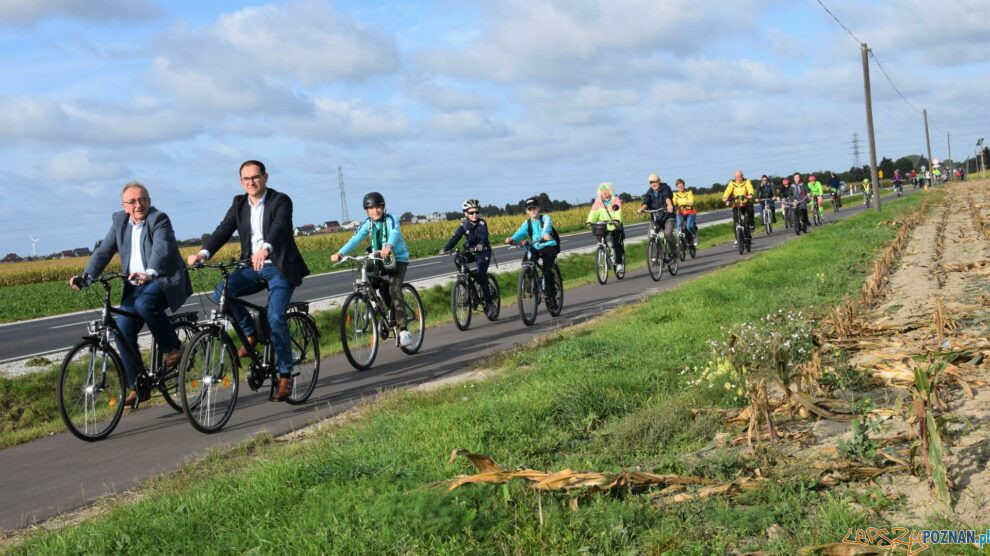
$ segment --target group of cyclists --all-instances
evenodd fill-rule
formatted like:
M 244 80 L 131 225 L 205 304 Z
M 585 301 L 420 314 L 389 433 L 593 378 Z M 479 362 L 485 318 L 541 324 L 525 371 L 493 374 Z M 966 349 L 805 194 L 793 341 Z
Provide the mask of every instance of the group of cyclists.
M 239 168 L 239 180 L 244 192 L 236 196 L 221 222 L 196 253 L 182 261 L 168 215 L 153 207 L 147 188 L 138 182 L 128 183 L 122 190 L 122 211 L 114 214 L 112 227 L 88 263 L 84 275 L 69 279 L 72 288 L 82 288 L 102 273 L 114 254 L 119 252 L 125 277 L 121 306 L 129 312 L 117 315 L 118 345 L 127 341 L 135 352 L 138 332 L 146 323 L 164 355 L 165 366 L 176 366 L 183 350 L 164 310 L 176 310 L 192 294 L 187 269 L 202 266 L 236 233 L 239 239 L 242 264 L 217 286 L 211 297 L 219 304 L 223 295 L 241 297 L 268 289 L 267 319 L 263 323 L 251 317 L 242 305 L 231 306 L 231 314 L 247 338 L 237 355 L 245 358 L 254 345 L 270 338 L 278 372 L 271 399 L 282 402 L 289 395 L 293 378 L 293 362 L 286 319 L 293 291 L 310 272 L 295 242 L 290 197 L 269 187 L 266 166 L 258 160 L 247 160 Z M 399 346 L 409 346 L 413 340 L 406 326 L 403 284 L 409 263 L 409 253 L 398 218 L 386 210 L 385 196 L 375 191 L 365 195 L 362 202 L 366 217 L 349 240 L 329 257 L 336 264 L 367 239 L 367 252 L 374 255 L 377 289 L 390 312 L 388 325 L 393 327 Z M 808 202 L 822 203 L 823 187 L 813 174 L 806 185 L 799 174 L 774 185 L 765 174 L 757 187 L 738 170 L 723 192 L 723 202 L 732 207 L 734 222 L 744 213 L 754 226 L 753 204 L 757 200 L 773 212 L 777 201 L 792 202 L 806 223 Z M 648 175 L 649 187 L 643 195 L 636 213 L 649 212 L 655 234 L 674 246 L 674 229 L 681 230 L 689 245 L 698 246 L 695 198 L 682 179 L 676 179 L 674 190 L 655 173 Z M 492 257 L 491 237 L 478 199 L 466 199 L 461 206 L 464 218 L 439 253 L 448 255 L 462 239 L 464 243 L 463 253 L 475 262 L 487 317 L 498 315 L 497 298 L 486 277 Z M 538 196 L 524 200 L 526 217 L 504 243 L 523 246 L 548 274 L 560 252 L 560 240 L 550 215 L 541 213 Z M 617 271 L 624 271 L 625 258 L 622 202 L 609 181 L 600 183 L 587 218 L 587 224 L 604 223 L 614 252 Z M 136 364 L 124 361 L 128 393 L 124 403 L 134 408 L 151 395 L 135 384 Z M 555 280 L 545 280 L 543 295 L 552 314 L 559 314 Z

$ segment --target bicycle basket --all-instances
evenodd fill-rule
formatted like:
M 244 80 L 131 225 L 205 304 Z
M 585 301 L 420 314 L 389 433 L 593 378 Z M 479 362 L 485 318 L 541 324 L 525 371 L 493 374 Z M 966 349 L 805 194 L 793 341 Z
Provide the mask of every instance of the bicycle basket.
M 607 228 L 607 224 L 603 223 L 591 223 L 591 230 L 597 239 L 598 238 L 603 237 L 608 232 Z

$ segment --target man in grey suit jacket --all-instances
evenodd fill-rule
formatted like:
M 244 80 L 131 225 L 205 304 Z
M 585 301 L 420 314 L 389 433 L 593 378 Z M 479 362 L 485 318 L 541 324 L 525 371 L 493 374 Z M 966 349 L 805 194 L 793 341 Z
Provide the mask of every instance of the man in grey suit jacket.
M 138 333 L 146 322 L 169 366 L 177 364 L 181 353 L 180 342 L 165 312 L 166 307 L 176 312 L 192 293 L 189 277 L 177 245 L 168 215 L 152 207 L 147 188 L 138 182 L 130 182 L 122 189 L 122 205 L 124 210 L 113 214 L 111 228 L 90 259 L 85 270 L 85 275 L 98 276 L 116 253 L 120 254 L 122 272 L 128 275 L 123 290 L 120 308 L 140 317 L 117 316 L 116 321 L 123 335 L 117 342 L 126 341 L 136 350 Z M 124 403 L 135 407 L 139 400 L 139 394 L 136 390 L 136 378 L 139 365 L 126 355 L 126 349 L 119 345 L 130 391 Z M 70 286 L 78 290 L 83 284 L 78 276 L 70 279 Z

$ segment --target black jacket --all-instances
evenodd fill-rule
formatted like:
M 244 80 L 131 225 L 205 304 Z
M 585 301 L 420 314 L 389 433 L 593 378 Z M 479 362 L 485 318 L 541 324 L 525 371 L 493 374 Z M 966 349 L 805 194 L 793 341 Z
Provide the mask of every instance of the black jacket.
M 450 251 L 462 237 L 466 237 L 465 247 L 469 249 L 482 245 L 485 251 L 490 251 L 489 235 L 486 221 L 481 217 L 473 225 L 470 220 L 465 218 L 445 246 L 443 251 Z
M 292 202 L 289 196 L 267 187 L 263 219 L 263 240 L 272 246 L 270 258 L 276 267 L 293 287 L 298 287 L 310 272 L 299 251 L 294 240 L 294 231 L 292 221 Z M 252 256 L 251 235 L 250 206 L 247 194 L 234 196 L 232 205 L 223 219 L 209 238 L 204 243 L 203 248 L 214 255 L 230 238 L 234 232 L 238 234 L 241 246 L 240 259 L 248 259 Z

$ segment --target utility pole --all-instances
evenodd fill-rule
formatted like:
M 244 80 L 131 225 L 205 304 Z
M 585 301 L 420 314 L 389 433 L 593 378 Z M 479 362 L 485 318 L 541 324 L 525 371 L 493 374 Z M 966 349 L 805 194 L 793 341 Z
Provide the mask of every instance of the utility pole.
M 924 122 L 925 126 L 926 143 L 927 153 L 929 164 L 929 171 L 928 187 L 934 187 L 934 177 L 935 175 L 931 152 L 927 113 L 927 109 L 923 109 Z
M 871 180 L 873 184 L 873 206 L 877 211 L 881 211 L 880 196 L 880 185 L 879 181 L 873 120 L 870 81 L 868 59 L 869 50 L 866 43 L 861 43 L 861 51 L 863 68 L 865 101 L 866 114 L 871 170 Z
M 948 160 L 952 161 L 952 165 L 954 166 L 956 162 L 952 159 L 951 150 L 951 141 L 950 132 L 947 131 L 947 146 Z M 953 168 L 949 168 L 950 172 L 954 169 Z M 950 178 L 951 180 L 951 175 Z
M 338 176 L 340 193 L 340 197 L 342 218 L 341 225 L 350 221 L 348 213 L 344 180 L 341 166 L 338 166 Z

